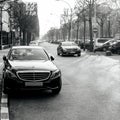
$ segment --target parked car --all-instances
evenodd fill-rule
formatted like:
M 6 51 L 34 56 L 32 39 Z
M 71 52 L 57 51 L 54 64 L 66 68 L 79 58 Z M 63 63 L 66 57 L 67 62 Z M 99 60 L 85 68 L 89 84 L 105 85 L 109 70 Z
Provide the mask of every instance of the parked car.
M 38 41 L 30 41 L 29 46 L 39 46 L 40 44 L 40 42 Z
M 117 40 L 115 39 L 111 39 L 107 41 L 97 48 L 96 47 L 95 51 L 104 51 L 104 52 L 108 50 L 111 45 Z
M 45 49 L 41 47 L 37 46 L 13 46 L 9 51 L 7 56 L 3 56 L 4 64 L 4 66 L 2 74 L 2 83 L 3 91 L 4 93 L 8 93 L 11 90 L 33 90 L 50 89 L 54 94 L 58 94 L 60 92 L 62 85 L 61 75 L 61 71 L 53 64 L 54 57 L 49 55 Z
M 78 54 L 76 55 L 81 56 L 81 51 L 80 47 L 74 42 L 67 41 L 63 42 L 60 42 L 58 47 L 57 48 L 57 55 L 73 55 Z
M 104 43 L 111 39 L 112 38 L 96 38 L 96 40 L 94 42 L 94 52 L 99 51 L 103 50 L 101 48 L 101 47 Z
M 120 40 L 118 40 L 114 42 L 109 48 L 109 50 L 113 53 L 120 54 Z

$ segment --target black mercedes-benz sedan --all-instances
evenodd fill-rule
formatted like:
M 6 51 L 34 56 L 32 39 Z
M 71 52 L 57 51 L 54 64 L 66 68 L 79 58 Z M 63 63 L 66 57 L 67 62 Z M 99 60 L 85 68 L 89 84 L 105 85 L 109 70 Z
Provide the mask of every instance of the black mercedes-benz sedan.
M 60 92 L 62 85 L 61 75 L 61 71 L 56 67 L 52 61 L 54 60 L 54 57 L 49 55 L 44 48 L 37 46 L 13 46 L 9 51 L 7 56 L 3 56 L 4 65 L 2 77 L 2 84 L 3 92 L 5 93 L 9 93 L 10 90 L 33 90 L 48 89 L 52 90 L 52 93 L 57 94 Z
M 79 46 L 74 42 L 70 41 L 63 41 L 65 42 L 60 42 L 57 48 L 57 55 L 76 55 L 81 56 L 81 50 Z

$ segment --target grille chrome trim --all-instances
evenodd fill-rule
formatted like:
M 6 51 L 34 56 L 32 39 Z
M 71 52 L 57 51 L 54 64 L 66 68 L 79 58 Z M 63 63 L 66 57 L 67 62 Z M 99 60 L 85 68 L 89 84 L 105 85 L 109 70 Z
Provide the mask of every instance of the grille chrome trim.
M 50 74 L 50 71 L 36 71 L 36 70 L 34 71 L 33 69 L 32 71 L 17 71 L 17 76 L 18 76 L 18 78 L 23 81 L 26 81 L 27 82 L 27 81 L 39 81 L 40 82 L 40 81 L 44 81 L 47 80 L 50 77 L 51 74 Z M 44 73 L 49 74 L 46 76 L 46 78 L 40 78 L 39 80 L 38 77 L 40 77 L 41 75 L 46 75 Z M 21 78 L 20 73 L 23 73 L 24 76 L 21 77 L 24 77 L 24 79 L 23 78 Z M 27 74 L 26 73 L 28 73 L 28 75 L 31 75 L 31 79 L 27 79 L 30 78 L 29 76 L 27 76 Z M 25 79 L 25 77 L 28 77 Z M 44 77 L 44 76 L 41 76 Z M 37 80 L 36 79 L 37 78 Z M 25 73 L 25 74 L 24 74 Z M 42 74 L 41 74 L 42 73 Z M 26 74 L 26 75 L 25 74 Z M 32 75 L 31 74 L 32 74 Z M 39 76 L 38 76 L 39 75 Z

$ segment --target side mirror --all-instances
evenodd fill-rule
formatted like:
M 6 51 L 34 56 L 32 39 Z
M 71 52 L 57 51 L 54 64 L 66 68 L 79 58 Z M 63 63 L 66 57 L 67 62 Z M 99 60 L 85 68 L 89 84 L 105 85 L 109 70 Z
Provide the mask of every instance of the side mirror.
M 7 59 L 5 55 L 3 57 L 4 62 L 5 61 L 7 61 Z
M 51 61 L 54 61 L 54 57 L 52 56 L 50 56 Z
M 52 61 L 56 58 L 53 57 L 53 54 L 52 56 L 49 52 L 48 55 L 51 61 Z

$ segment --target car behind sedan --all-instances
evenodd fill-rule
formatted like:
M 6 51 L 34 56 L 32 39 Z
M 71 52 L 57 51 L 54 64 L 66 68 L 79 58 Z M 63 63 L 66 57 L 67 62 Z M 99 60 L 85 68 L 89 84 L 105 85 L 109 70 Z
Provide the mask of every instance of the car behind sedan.
M 94 52 L 99 51 L 103 51 L 103 48 L 100 46 L 103 46 L 104 43 L 112 39 L 110 38 L 96 38 L 96 40 L 94 42 Z
M 57 94 L 60 92 L 62 85 L 61 77 L 61 73 L 59 69 L 53 64 L 52 60 L 54 60 L 54 58 L 53 57 L 48 55 L 44 48 L 36 46 L 15 46 L 10 49 L 7 56 L 3 56 L 4 64 L 3 72 L 2 77 L 2 83 L 3 91 L 4 93 L 8 93 L 11 90 L 33 90 L 48 89 L 53 90 L 51 91 L 55 94 Z
M 120 54 L 120 40 L 116 40 L 109 48 L 109 49 L 112 53 L 119 54 Z
M 40 42 L 36 40 L 34 41 L 30 41 L 29 46 L 39 46 L 40 44 Z
M 104 52 L 110 49 L 108 48 L 117 40 L 115 39 L 111 39 L 107 41 L 100 46 L 96 49 L 94 50 L 97 51 L 104 51 Z
M 59 46 L 57 48 L 57 54 L 60 55 L 73 55 L 78 54 L 76 55 L 81 56 L 81 50 L 79 46 L 75 43 L 74 42 L 66 41 L 67 42 L 63 42 L 59 43 Z

